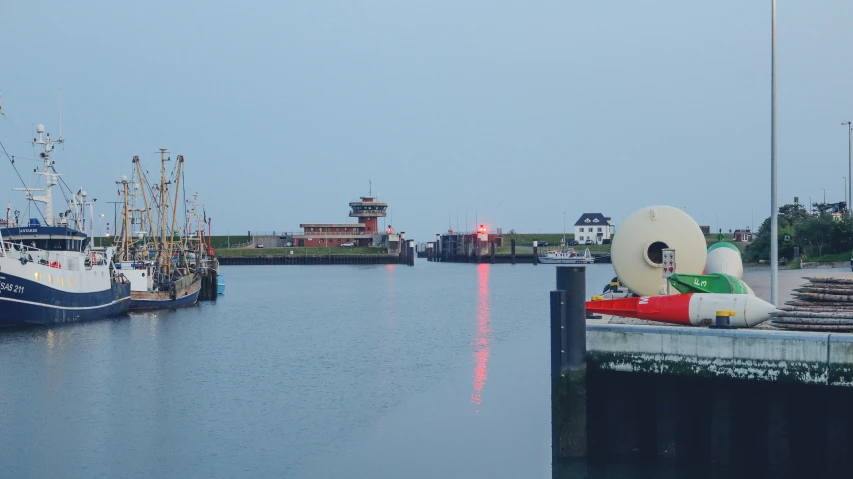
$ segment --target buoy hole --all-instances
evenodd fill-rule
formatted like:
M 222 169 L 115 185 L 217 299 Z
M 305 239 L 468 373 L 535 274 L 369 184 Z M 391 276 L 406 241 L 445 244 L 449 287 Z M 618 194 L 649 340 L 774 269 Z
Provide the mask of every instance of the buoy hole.
M 663 250 L 668 248 L 668 246 L 665 242 L 657 241 L 651 244 L 647 249 L 646 255 L 650 261 L 656 265 L 661 265 L 663 261 Z

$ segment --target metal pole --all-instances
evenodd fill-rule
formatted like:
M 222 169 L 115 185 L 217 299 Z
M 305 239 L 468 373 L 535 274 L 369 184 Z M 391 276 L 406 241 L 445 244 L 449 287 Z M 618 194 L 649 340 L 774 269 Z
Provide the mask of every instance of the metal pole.
M 777 168 L 776 145 L 776 68 L 775 60 L 776 39 L 776 0 L 771 0 L 771 99 L 771 233 L 771 260 L 770 303 L 778 307 L 778 219 L 777 196 Z
M 853 201 L 853 123 L 846 121 L 841 124 L 848 126 L 848 179 L 846 187 L 846 201 Z M 853 215 L 850 210 L 850 205 L 846 204 L 848 215 Z

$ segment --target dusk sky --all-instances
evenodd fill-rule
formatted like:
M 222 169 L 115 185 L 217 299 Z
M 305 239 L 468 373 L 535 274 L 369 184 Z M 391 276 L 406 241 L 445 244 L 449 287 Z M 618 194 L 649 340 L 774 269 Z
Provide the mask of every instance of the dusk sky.
M 5 118 L 0 117 L 0 138 L 31 187 L 35 185 L 33 150 L 27 141 L 35 124 L 42 123 L 58 137 L 58 87 L 62 87 L 64 147 L 55 158 L 65 180 L 76 189 L 81 184 L 99 203 L 117 200 L 115 180 L 131 173 L 131 158 L 137 154 L 154 174 L 161 146 L 184 156 L 188 194 L 197 190 L 217 234 L 244 234 L 248 230 L 297 230 L 301 222 L 349 222 L 347 203 L 372 190 L 390 205 L 394 228 L 421 242 L 451 226 L 480 223 L 525 232 L 561 232 L 565 211 L 569 230 L 581 212 L 601 212 L 619 224 L 632 211 L 655 203 L 685 208 L 700 224 L 727 229 L 757 225 L 770 214 L 770 1 L 669 2 L 476 1 L 240 2 L 200 1 L 46 2 L 5 2 L 0 8 L 0 88 Z M 796 1 L 777 2 L 777 46 L 779 203 L 809 200 L 843 201 L 849 139 L 842 121 L 853 119 L 853 4 L 850 0 Z M 24 210 L 25 204 L 17 177 L 5 157 L 0 157 L 0 202 Z M 95 212 L 113 216 L 113 205 L 101 204 Z

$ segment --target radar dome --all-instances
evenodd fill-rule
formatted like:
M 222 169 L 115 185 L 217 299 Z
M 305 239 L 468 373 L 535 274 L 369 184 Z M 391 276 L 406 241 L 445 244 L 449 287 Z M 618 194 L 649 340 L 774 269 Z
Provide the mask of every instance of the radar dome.
M 38 124 L 36 127 L 36 132 L 39 134 L 44 133 L 45 129 L 44 125 L 42 124 Z
M 663 249 L 670 248 L 675 249 L 676 273 L 701 275 L 707 260 L 706 241 L 700 227 L 687 213 L 678 208 L 667 206 L 650 206 L 632 213 L 617 230 L 613 238 L 611 248 L 611 258 L 614 269 L 619 280 L 631 291 L 639 295 L 646 296 L 666 294 L 666 281 L 662 276 Z

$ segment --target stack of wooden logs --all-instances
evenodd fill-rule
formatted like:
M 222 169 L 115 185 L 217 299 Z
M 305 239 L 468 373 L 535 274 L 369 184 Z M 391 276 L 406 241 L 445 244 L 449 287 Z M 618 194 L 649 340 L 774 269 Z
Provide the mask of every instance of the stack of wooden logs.
M 800 288 L 794 290 L 794 299 L 785 303 L 769 322 L 772 326 L 783 329 L 821 331 L 853 331 L 853 278 L 811 277 L 804 277 L 808 282 Z

